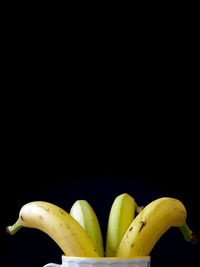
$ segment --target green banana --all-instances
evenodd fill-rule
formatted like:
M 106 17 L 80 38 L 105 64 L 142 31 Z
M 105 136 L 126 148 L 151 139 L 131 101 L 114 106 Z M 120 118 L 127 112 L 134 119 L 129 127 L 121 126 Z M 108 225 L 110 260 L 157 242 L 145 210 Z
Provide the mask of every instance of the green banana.
M 107 230 L 106 247 L 106 257 L 112 257 L 116 256 L 116 253 L 119 245 L 126 231 L 133 220 L 134 218 L 137 206 L 133 197 L 126 193 L 125 193 L 116 197 L 113 203 L 111 208 L 109 217 Z
M 85 200 L 77 200 L 73 205 L 70 210 L 70 214 L 84 229 L 85 230 L 92 241 L 94 246 L 98 252 L 99 256 L 104 257 L 104 252 L 102 235 L 98 219 L 93 209 L 89 203 Z

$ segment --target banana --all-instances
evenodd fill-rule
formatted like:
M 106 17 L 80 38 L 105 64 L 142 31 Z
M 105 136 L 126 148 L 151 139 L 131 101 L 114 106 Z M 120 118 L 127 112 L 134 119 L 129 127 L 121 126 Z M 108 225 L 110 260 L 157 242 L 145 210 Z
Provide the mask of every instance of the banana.
M 116 256 L 116 253 L 119 245 L 124 235 L 132 221 L 133 221 L 136 209 L 136 205 L 135 201 L 129 194 L 125 193 L 116 197 L 113 203 L 111 208 L 109 217 L 107 230 L 106 245 L 106 257 L 112 257 Z
M 89 257 L 98 257 L 98 254 L 86 232 L 74 218 L 65 211 L 59 207 L 53 204 L 46 202 L 38 201 L 28 203 L 21 208 L 17 222 L 12 226 L 8 226 L 6 230 L 11 234 L 13 234 L 21 228 L 22 226 L 39 229 L 47 234 L 55 241 L 65 254 L 70 256 Z
M 70 211 L 70 215 L 83 227 L 92 241 L 94 246 L 98 252 L 99 256 L 104 257 L 104 252 L 102 235 L 98 219 L 93 209 L 89 203 L 85 200 L 77 200 L 73 205 Z
M 189 229 L 190 228 L 186 229 L 186 210 L 182 202 L 176 199 L 172 198 L 163 197 L 153 201 L 144 208 L 137 216 L 133 221 L 126 232 L 119 246 L 117 253 L 117 257 L 126 257 L 145 256 L 149 255 L 151 251 L 156 243 L 165 232 L 172 226 L 178 226 L 182 228 L 182 232 L 186 232 L 190 235 Z

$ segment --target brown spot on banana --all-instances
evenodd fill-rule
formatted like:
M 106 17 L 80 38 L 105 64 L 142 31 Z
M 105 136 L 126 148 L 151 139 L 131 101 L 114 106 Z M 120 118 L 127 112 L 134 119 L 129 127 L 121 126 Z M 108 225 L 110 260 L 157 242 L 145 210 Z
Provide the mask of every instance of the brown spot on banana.
M 64 211 L 61 209 L 59 209 L 60 213 L 63 214 L 64 214 Z
M 146 221 L 141 221 L 141 226 L 139 230 L 140 233 L 141 231 L 146 224 Z

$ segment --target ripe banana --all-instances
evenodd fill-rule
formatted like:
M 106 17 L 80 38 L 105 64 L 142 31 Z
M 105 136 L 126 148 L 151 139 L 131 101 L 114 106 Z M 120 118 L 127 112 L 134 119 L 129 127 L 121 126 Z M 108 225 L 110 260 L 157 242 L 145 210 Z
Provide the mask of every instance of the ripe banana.
M 92 243 L 92 242 L 85 231 L 74 218 L 65 211 L 57 206 L 47 202 L 35 201 L 27 204 L 22 207 L 19 214 L 19 218 L 16 223 L 12 226 L 7 227 L 7 232 L 13 234 L 21 228 L 22 226 L 39 229 L 47 234 L 56 242 L 66 255 L 72 256 L 87 257 L 98 257 L 98 254 Z
M 92 241 L 94 246 L 98 252 L 99 256 L 104 257 L 104 252 L 102 235 L 98 219 L 93 209 L 89 203 L 85 200 L 77 200 L 73 205 L 70 211 L 70 215 L 83 227 Z
M 129 194 L 125 193 L 116 197 L 112 205 L 110 212 L 108 223 L 107 233 L 106 246 L 106 257 L 112 257 L 116 256 L 116 253 L 119 245 L 124 235 L 134 218 L 136 208 L 136 204 L 134 199 L 129 195 Z
M 164 197 L 156 200 L 147 205 L 137 216 L 133 221 L 126 232 L 119 246 L 117 254 L 118 257 L 124 257 L 145 256 L 149 255 L 151 251 L 156 243 L 165 232 L 172 226 L 180 226 L 184 228 L 188 232 L 185 226 L 186 214 L 186 210 L 182 202 L 176 199 Z

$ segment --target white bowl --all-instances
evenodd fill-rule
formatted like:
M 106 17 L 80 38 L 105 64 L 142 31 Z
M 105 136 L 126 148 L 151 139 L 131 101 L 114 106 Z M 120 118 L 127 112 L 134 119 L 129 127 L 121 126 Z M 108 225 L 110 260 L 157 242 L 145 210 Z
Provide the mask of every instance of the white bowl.
M 130 258 L 104 257 L 94 258 L 74 257 L 62 256 L 62 265 L 53 263 L 50 263 L 42 267 L 150 267 L 150 258 L 149 256 L 141 257 Z

